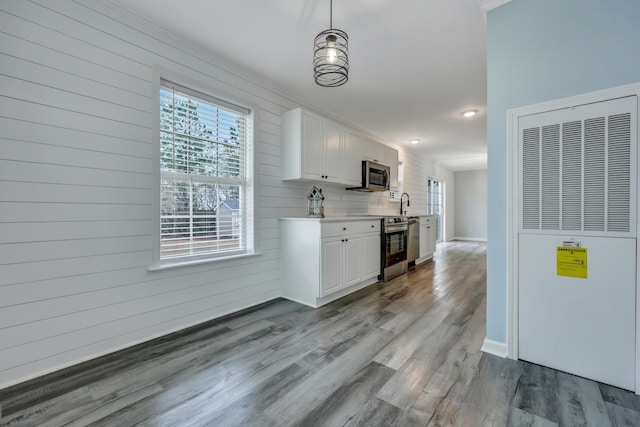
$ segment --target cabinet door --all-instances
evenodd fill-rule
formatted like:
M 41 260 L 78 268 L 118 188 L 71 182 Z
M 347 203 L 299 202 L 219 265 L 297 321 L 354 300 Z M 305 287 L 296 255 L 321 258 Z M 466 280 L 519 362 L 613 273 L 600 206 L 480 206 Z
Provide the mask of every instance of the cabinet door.
M 419 257 L 421 258 L 425 256 L 429 253 L 428 238 L 428 226 L 424 225 L 426 226 L 420 226 L 420 228 Z
M 363 259 L 362 263 L 363 267 L 363 275 L 362 279 L 363 281 L 380 275 L 381 261 L 380 253 L 381 249 L 380 242 L 380 238 L 379 234 L 374 236 L 367 236 L 363 238 Z
M 355 186 L 361 185 L 362 181 L 362 160 L 364 160 L 362 152 L 362 136 L 348 130 L 344 130 L 344 160 L 342 164 L 343 168 L 343 177 L 348 184 Z
M 431 254 L 433 254 L 436 250 L 436 238 L 437 240 L 436 231 L 437 231 L 435 222 L 433 223 L 428 225 L 427 228 L 427 232 L 428 240 L 427 245 L 428 249 L 427 252 Z
M 363 141 L 362 151 L 364 160 L 368 160 L 373 161 L 379 163 L 384 163 L 385 157 L 385 145 L 367 137 L 365 137 Z
M 344 252 L 343 262 L 344 280 L 345 280 L 344 287 L 352 286 L 362 281 L 362 239 L 358 237 L 349 237 L 345 239 L 344 246 L 345 251 Z
M 322 118 L 303 111 L 302 114 L 302 176 L 305 178 L 319 180 L 324 174 L 322 166 L 324 154 L 324 146 L 323 123 Z
M 323 239 L 321 245 L 322 245 L 321 262 L 322 275 L 320 283 L 320 296 L 323 297 L 341 289 L 342 285 L 342 268 L 343 260 L 342 247 L 344 243 L 341 238 L 336 238 L 332 239 Z
M 324 120 L 325 149 L 323 163 L 324 161 L 324 174 L 329 181 L 339 183 L 344 181 L 342 177 L 344 159 L 343 158 L 343 143 L 342 128 L 336 123 L 326 120 Z

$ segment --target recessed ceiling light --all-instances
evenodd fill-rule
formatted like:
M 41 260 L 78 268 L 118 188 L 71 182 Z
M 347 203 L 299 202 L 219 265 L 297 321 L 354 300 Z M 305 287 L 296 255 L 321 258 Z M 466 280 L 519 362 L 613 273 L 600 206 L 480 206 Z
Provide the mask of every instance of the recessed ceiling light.
M 477 110 L 469 110 L 464 112 L 463 111 L 463 116 L 469 118 L 473 116 L 477 113 Z
M 420 141 L 420 139 L 414 139 L 410 140 L 410 143 L 416 145 L 414 144 L 418 144 Z

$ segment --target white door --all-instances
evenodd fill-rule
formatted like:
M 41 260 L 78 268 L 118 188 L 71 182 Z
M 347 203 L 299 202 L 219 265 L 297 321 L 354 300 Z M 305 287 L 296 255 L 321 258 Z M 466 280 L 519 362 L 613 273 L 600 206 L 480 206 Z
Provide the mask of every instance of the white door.
M 518 314 L 519 358 L 630 390 L 635 390 L 636 209 L 637 171 L 636 97 L 620 99 L 521 117 L 519 123 L 520 218 L 518 256 Z
M 519 251 L 522 262 L 520 269 L 519 307 L 520 319 L 519 330 L 520 338 L 519 355 L 522 359 L 630 390 L 635 390 L 635 275 L 636 239 L 593 237 L 575 238 L 587 249 L 588 279 L 561 276 L 557 276 L 557 246 L 570 237 L 528 234 L 521 234 L 519 240 Z

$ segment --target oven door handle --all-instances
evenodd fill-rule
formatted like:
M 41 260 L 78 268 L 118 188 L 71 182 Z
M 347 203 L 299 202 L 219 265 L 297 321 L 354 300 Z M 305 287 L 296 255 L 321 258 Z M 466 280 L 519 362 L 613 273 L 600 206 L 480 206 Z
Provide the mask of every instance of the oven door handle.
M 384 231 L 386 234 L 400 232 L 409 230 L 406 224 L 401 224 L 403 225 L 390 225 L 385 227 Z

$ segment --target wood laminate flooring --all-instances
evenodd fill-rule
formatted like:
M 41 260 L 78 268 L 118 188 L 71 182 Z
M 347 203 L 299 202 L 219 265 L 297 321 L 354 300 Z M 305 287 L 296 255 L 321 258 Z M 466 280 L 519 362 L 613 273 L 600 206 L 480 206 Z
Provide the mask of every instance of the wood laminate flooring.
M 280 299 L 22 384 L 0 392 L 0 424 L 10 426 L 98 425 L 103 426 L 377 426 L 640 426 L 640 398 L 632 393 L 530 363 L 499 358 L 479 352 L 485 333 L 485 244 L 453 241 L 439 245 L 436 260 L 411 269 L 408 274 L 386 283 L 378 283 L 318 309 Z

